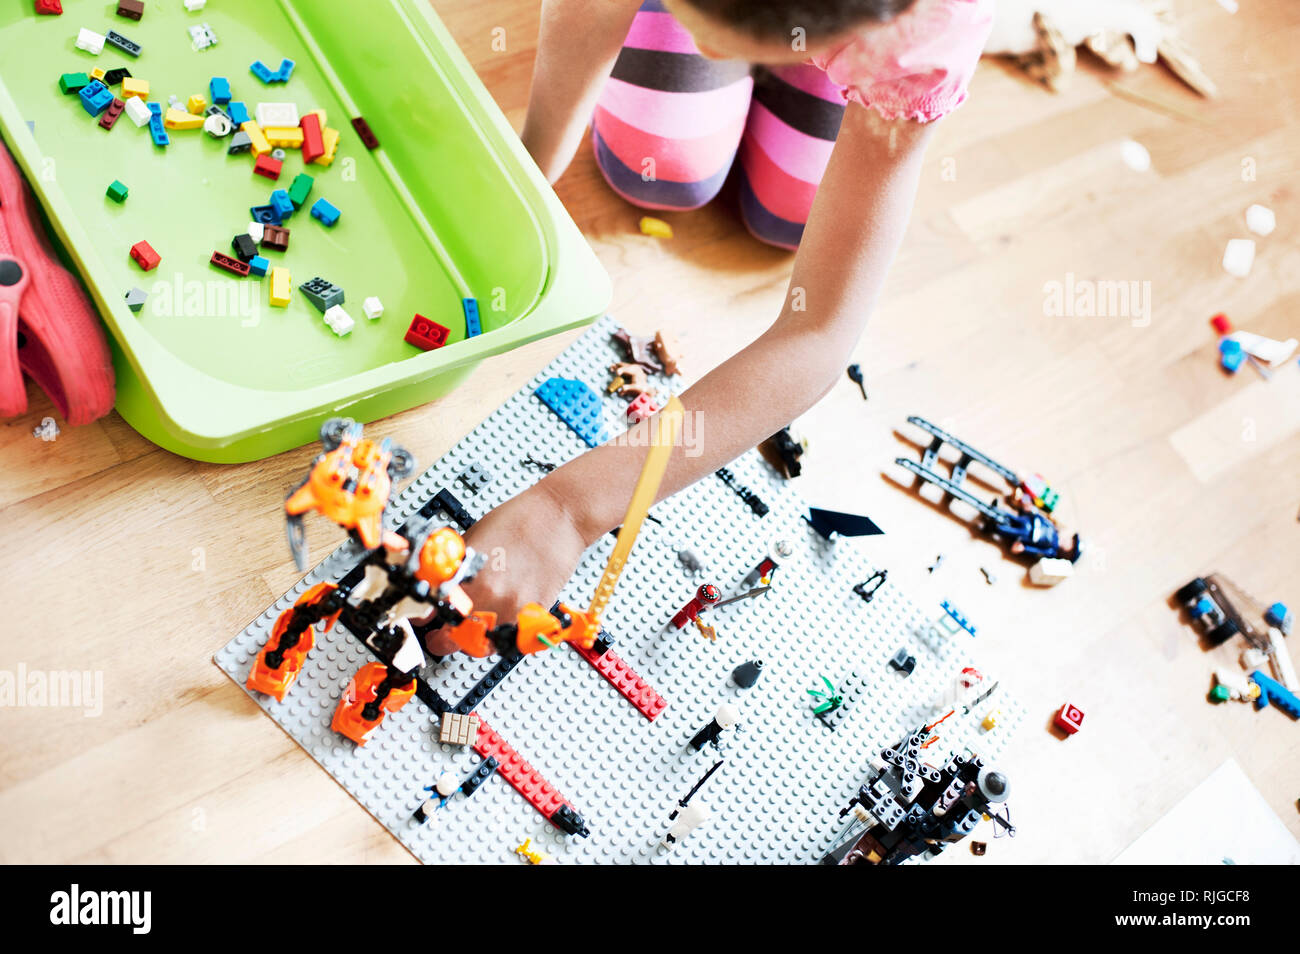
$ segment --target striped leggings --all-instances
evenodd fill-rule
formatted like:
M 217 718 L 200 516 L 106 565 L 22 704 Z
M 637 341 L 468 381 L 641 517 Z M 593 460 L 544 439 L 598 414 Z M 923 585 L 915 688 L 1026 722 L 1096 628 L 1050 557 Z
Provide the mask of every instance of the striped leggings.
M 751 68 L 747 63 L 711 61 L 700 55 L 688 32 L 655 0 L 643 3 L 596 108 L 593 123 L 593 144 L 599 167 L 613 190 L 638 207 L 660 210 L 686 210 L 701 207 L 717 195 L 739 155 L 738 175 L 741 212 L 748 231 L 763 242 L 787 249 L 796 249 L 839 130 L 845 103 L 842 88 L 831 83 L 823 71 L 809 65 Z

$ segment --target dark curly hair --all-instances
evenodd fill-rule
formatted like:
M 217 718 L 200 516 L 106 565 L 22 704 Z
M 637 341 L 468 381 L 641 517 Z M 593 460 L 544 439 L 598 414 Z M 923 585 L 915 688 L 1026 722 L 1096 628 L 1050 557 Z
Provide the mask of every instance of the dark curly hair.
M 788 36 L 794 28 L 803 28 L 809 36 L 835 36 L 863 23 L 889 21 L 912 6 L 916 0 L 682 0 L 720 23 L 755 37 Z

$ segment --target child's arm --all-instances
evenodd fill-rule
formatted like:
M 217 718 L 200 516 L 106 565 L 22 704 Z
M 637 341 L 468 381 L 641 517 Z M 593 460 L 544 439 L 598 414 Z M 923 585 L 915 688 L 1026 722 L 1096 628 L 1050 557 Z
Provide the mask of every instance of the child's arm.
M 785 306 L 778 320 L 756 341 L 714 369 L 681 396 L 689 416 L 695 414 L 697 446 L 676 448 L 660 489 L 661 500 L 704 477 L 785 426 L 825 395 L 841 376 L 847 359 L 862 331 L 905 231 L 931 126 L 902 122 L 886 125 L 860 105 L 850 104 L 799 249 Z M 593 449 L 554 471 L 527 491 L 488 514 L 469 534 L 470 545 L 494 558 L 469 588 L 475 603 L 511 619 L 525 601 L 549 604 L 571 576 L 584 549 L 620 523 L 645 456 L 644 445 L 618 443 Z M 801 289 L 806 310 L 795 310 L 795 290 Z M 637 426 L 647 432 L 651 421 Z
M 542 10 L 535 67 L 522 141 L 548 180 L 554 183 L 569 165 L 579 145 L 604 84 L 610 74 L 639 7 L 641 0 L 545 0 Z

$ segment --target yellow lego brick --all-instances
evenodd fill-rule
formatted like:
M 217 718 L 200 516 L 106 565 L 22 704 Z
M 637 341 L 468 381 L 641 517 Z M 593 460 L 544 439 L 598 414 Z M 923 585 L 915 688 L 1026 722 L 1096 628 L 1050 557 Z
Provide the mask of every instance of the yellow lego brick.
M 193 114 L 203 114 L 208 106 L 208 102 L 205 96 L 201 94 L 194 94 L 189 97 L 187 104 L 188 111 Z
M 164 124 L 166 128 L 181 129 L 194 129 L 203 127 L 204 120 L 203 116 L 191 114 L 185 111 L 174 108 L 168 108 L 164 115 Z
M 106 69 L 99 67 L 95 67 L 90 73 L 91 80 L 104 80 L 106 73 Z
M 292 297 L 292 287 L 290 270 L 286 267 L 272 267 L 270 278 L 270 304 L 275 307 L 287 307 Z
M 263 131 L 271 147 L 301 149 L 304 138 L 303 130 L 299 127 L 268 127 Z
M 323 154 L 314 160 L 314 164 L 328 166 L 332 164 L 340 139 L 340 134 L 338 130 L 326 127 L 322 132 L 322 142 L 324 150 Z
M 673 231 L 671 225 L 662 219 L 647 216 L 641 218 L 639 224 L 640 231 L 647 236 L 669 239 L 673 238 Z
M 149 100 L 150 86 L 149 81 L 132 77 L 124 79 L 122 83 L 122 97 L 124 100 L 133 97 L 137 97 L 144 101 Z
M 248 135 L 251 141 L 251 150 L 255 157 L 271 152 L 271 146 L 258 123 L 254 120 L 248 120 L 239 127 Z

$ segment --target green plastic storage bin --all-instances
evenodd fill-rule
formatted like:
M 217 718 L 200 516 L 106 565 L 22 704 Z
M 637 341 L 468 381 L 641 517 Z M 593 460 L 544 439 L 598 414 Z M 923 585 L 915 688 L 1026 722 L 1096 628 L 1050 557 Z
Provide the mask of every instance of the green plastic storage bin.
M 33 186 L 110 329 L 118 377 L 117 409 L 138 432 L 177 454 L 213 462 L 252 461 L 314 440 L 321 420 L 337 413 L 368 421 L 440 397 L 461 382 L 483 358 L 599 318 L 612 296 L 608 277 L 426 0 L 220 0 L 191 15 L 179 0 L 149 2 L 139 23 L 116 16 L 113 0 L 65 0 L 63 16 L 37 16 L 27 1 L 0 7 L 0 132 Z M 257 102 L 294 102 L 302 112 L 321 107 L 342 139 L 332 166 L 303 165 L 300 152 L 290 149 L 279 183 L 254 175 L 251 155 L 227 156 L 227 143 L 200 131 L 169 130 L 171 145 L 161 149 L 125 116 L 108 132 L 57 86 L 61 74 L 124 66 L 151 84 L 150 101 L 208 93 L 210 78 L 224 76 L 252 115 Z M 289 250 L 264 256 L 291 269 L 294 291 L 289 308 L 269 307 L 269 278 L 236 278 L 208 264 L 213 250 L 231 254 L 231 238 L 247 229 L 250 211 L 304 170 L 316 178 L 309 202 L 285 223 L 292 230 Z M 344 287 L 355 330 L 337 338 L 297 286 L 317 275 Z M 82 26 L 101 34 L 113 29 L 144 47 L 138 60 L 108 47 L 97 57 L 74 47 Z M 451 329 L 449 343 L 424 353 L 402 339 L 416 312 Z M 284 57 L 297 63 L 288 84 L 264 85 L 249 69 L 256 59 L 277 70 Z M 129 248 L 144 239 L 163 257 L 157 270 L 145 274 L 129 257 Z M 461 301 L 478 298 L 484 334 L 467 341 Z M 333 229 L 308 216 L 308 206 L 323 197 L 343 212 Z M 208 23 L 219 42 L 204 50 L 193 50 L 188 27 Z M 381 146 L 369 152 L 351 126 L 356 116 L 365 117 Z M 134 286 L 150 294 L 138 315 L 127 308 L 123 297 Z M 385 304 L 382 319 L 367 321 L 360 304 L 373 295 Z M 121 205 L 104 194 L 115 179 L 131 190 Z

